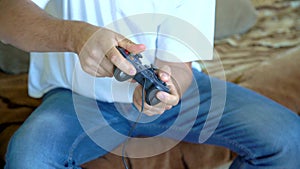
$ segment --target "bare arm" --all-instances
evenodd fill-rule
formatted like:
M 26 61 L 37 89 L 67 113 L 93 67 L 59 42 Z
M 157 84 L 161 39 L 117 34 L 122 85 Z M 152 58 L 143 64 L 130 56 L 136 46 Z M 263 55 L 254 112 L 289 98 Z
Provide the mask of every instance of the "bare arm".
M 121 69 L 124 72 L 131 75 L 135 74 L 135 69 L 115 48 L 115 46 L 120 46 L 134 53 L 139 53 L 145 49 L 145 45 L 136 45 L 121 35 L 109 30 L 83 22 L 77 21 L 68 21 L 59 19 L 49 15 L 30 0 L 0 0 L 0 9 L 1 13 L 0 18 L 0 40 L 5 43 L 10 44 L 26 51 L 45 52 L 74 52 L 78 54 L 82 69 L 91 75 L 103 77 L 112 76 L 114 65 Z
M 0 39 L 5 43 L 11 44 L 17 47 L 26 51 L 40 51 L 44 52 L 49 51 L 74 52 L 79 53 L 83 45 L 84 44 L 76 44 L 76 42 L 85 42 L 95 31 L 99 29 L 98 27 L 82 22 L 65 21 L 53 17 L 49 15 L 30 0 L 0 0 L 0 9 L 1 13 L 0 18 Z M 84 40 L 79 41 L 75 38 L 80 38 Z

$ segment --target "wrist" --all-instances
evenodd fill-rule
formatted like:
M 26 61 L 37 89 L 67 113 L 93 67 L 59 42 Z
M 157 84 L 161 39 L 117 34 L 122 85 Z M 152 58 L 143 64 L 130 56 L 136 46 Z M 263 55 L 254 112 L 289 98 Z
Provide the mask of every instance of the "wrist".
M 67 34 L 65 42 L 65 47 L 66 47 L 68 51 L 73 52 L 77 54 L 79 54 L 81 50 L 90 37 L 98 30 L 101 29 L 98 27 L 85 22 L 75 21 L 63 21 L 64 23 L 66 34 Z

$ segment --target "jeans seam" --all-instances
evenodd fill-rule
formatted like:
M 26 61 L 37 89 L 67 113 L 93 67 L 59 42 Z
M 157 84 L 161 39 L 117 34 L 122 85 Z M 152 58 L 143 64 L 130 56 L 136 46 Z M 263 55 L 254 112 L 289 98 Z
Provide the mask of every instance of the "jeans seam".
M 252 151 L 238 142 L 227 138 L 220 135 L 214 134 L 210 137 L 214 139 L 215 138 L 219 140 L 225 141 L 227 143 L 246 153 L 246 155 L 250 157 L 251 159 L 255 158 L 255 155 L 251 152 Z
M 179 128 L 180 127 L 172 126 L 170 127 L 162 125 L 152 124 L 148 125 L 150 124 L 144 124 L 140 126 L 147 128 L 156 127 L 163 129 L 166 129 L 170 128 L 176 131 L 184 131 Z
M 235 141 L 222 136 L 217 134 L 213 134 L 209 139 L 216 139 L 221 140 L 231 145 L 244 152 L 245 152 L 245 154 L 251 158 L 254 158 L 255 156 L 248 148 L 239 143 Z M 156 127 L 163 129 L 166 129 L 170 128 L 170 129 L 175 131 L 186 132 L 181 129 L 182 128 L 172 126 L 170 127 L 162 125 L 152 124 L 148 125 L 146 123 L 143 127 L 147 128 Z M 191 130 L 187 133 L 198 135 L 196 134 L 200 134 L 199 133 L 192 130 Z
M 66 162 L 71 163 L 73 162 L 74 158 L 74 152 L 77 147 L 81 142 L 84 138 L 89 137 L 87 133 L 85 132 L 87 131 L 83 131 L 73 142 L 69 150 L 69 154 Z M 115 119 L 111 119 L 110 122 L 107 123 L 109 126 L 114 123 L 119 121 L 119 118 L 113 118 Z M 91 131 L 95 131 L 100 128 L 99 127 L 99 126 L 92 128 L 88 130 L 88 132 Z

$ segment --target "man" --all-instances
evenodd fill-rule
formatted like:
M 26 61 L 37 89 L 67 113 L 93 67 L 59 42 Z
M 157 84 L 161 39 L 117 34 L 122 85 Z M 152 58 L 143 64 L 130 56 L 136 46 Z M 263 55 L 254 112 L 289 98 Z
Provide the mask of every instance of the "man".
M 2 14 L 0 18 L 1 25 L 0 32 L 0 37 L 3 42 L 11 44 L 27 51 L 44 52 L 73 52 L 79 56 L 68 53 L 33 53 L 31 58 L 29 88 L 30 95 L 34 97 L 43 97 L 43 102 L 31 115 L 13 137 L 8 148 L 6 168 L 80 168 L 81 164 L 105 154 L 127 140 L 127 136 L 137 137 L 142 136 L 154 137 L 159 136 L 196 143 L 204 143 L 218 145 L 227 147 L 238 153 L 239 157 L 232 164 L 231 168 L 296 168 L 300 167 L 299 161 L 291 157 L 295 156 L 300 153 L 299 138 L 300 121 L 298 116 L 270 100 L 244 88 L 212 78 L 191 67 L 193 62 L 200 58 L 191 56 L 184 46 L 177 48 L 177 43 L 163 34 L 174 31 L 179 34 L 183 31 L 178 23 L 184 23 L 169 16 L 190 16 L 188 21 L 199 28 L 197 17 L 192 17 L 203 2 L 191 1 L 143 1 L 144 9 L 138 1 L 132 1 L 130 5 L 123 1 L 50 1 L 48 8 L 61 19 L 50 16 L 29 0 L 0 0 L 0 7 Z M 116 82 L 112 77 L 115 66 L 131 76 L 136 75 L 136 70 L 117 50 L 114 46 L 120 46 L 133 53 L 139 53 L 149 48 L 154 50 L 145 54 L 147 62 L 154 63 L 159 67 L 158 77 L 167 84 L 170 89 L 170 93 L 158 92 L 156 96 L 161 102 L 153 107 L 143 102 L 143 87 L 129 82 Z M 137 35 L 132 39 L 138 39 L 141 25 L 133 24 L 140 18 L 150 18 L 145 13 L 157 13 L 152 16 L 157 35 L 150 34 L 140 41 L 147 44 L 136 44 L 110 29 L 102 27 L 101 23 L 112 22 L 114 30 L 129 29 Z M 95 18 L 98 26 L 80 21 L 68 21 L 62 19 L 75 20 L 87 20 Z M 142 116 L 135 124 L 135 119 L 139 116 L 139 112 L 143 107 L 143 113 L 150 116 Z M 185 56 L 179 56 L 169 52 L 175 51 Z M 211 7 L 212 3 L 207 3 L 207 8 Z M 106 18 L 116 18 L 107 21 Z

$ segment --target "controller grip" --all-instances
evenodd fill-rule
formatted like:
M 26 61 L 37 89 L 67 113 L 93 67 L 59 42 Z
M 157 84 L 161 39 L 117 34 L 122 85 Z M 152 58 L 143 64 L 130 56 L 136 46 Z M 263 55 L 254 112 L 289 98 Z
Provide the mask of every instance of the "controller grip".
M 157 92 L 161 91 L 159 90 L 154 86 L 150 87 L 146 92 L 146 97 L 145 99 L 146 103 L 152 106 L 158 104 L 160 102 L 161 102 L 156 96 Z
M 116 67 L 114 71 L 114 76 L 116 79 L 117 80 L 121 82 L 125 81 L 131 78 L 133 78 L 133 76 L 131 76 L 123 72 L 118 68 Z

